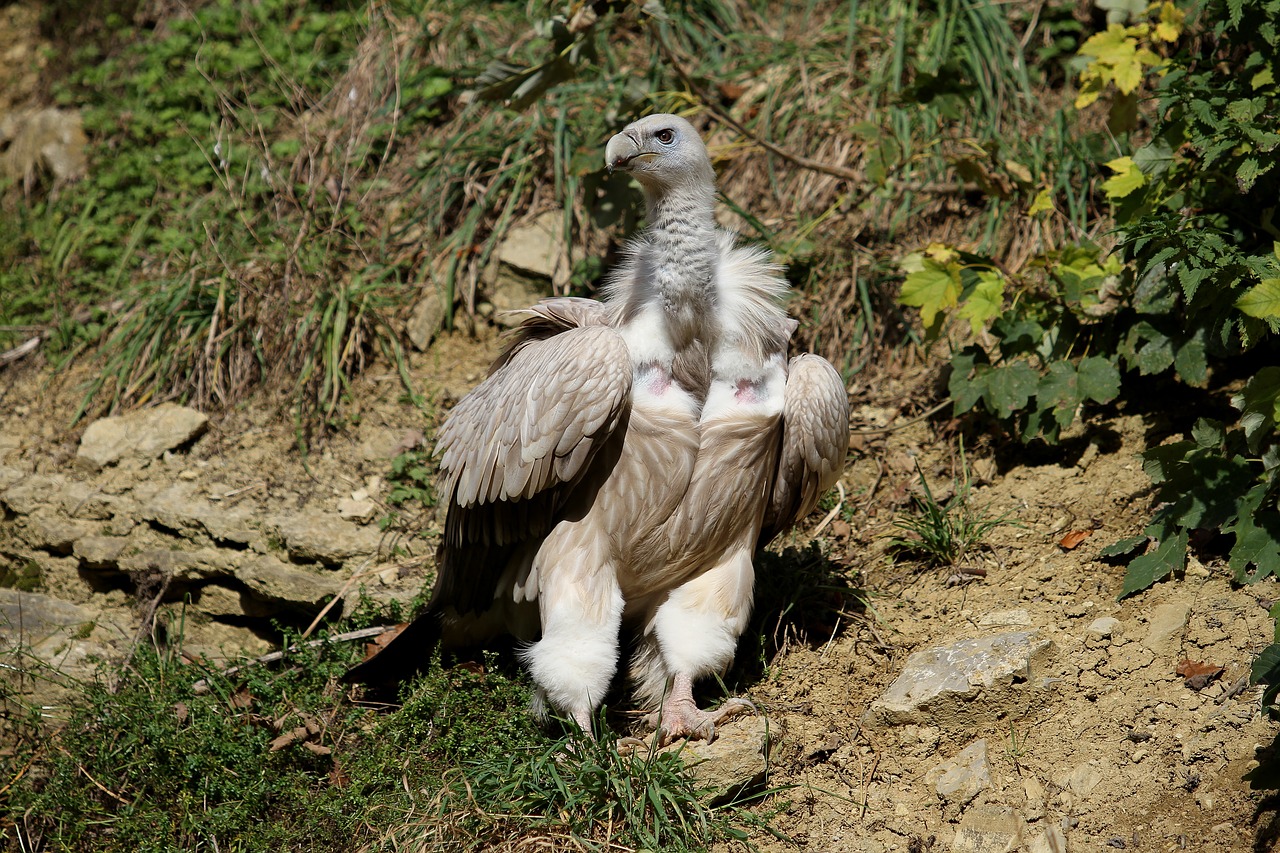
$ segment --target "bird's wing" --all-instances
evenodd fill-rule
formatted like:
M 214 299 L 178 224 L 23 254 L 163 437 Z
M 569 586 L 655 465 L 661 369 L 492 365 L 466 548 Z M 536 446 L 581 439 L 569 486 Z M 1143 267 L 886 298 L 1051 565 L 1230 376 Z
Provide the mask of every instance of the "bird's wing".
M 839 373 L 823 358 L 809 353 L 791 359 L 784 396 L 782 441 L 777 473 L 765 513 L 759 544 L 762 548 L 779 533 L 793 525 L 813 510 L 822 494 L 835 484 L 842 470 L 849 440 L 849 407 L 847 395 Z
M 520 324 L 508 333 L 508 339 L 501 353 L 491 366 L 488 373 L 493 374 L 506 364 L 521 347 L 534 341 L 544 340 L 573 328 L 592 326 L 613 325 L 616 309 L 597 300 L 577 297 L 552 297 L 541 300 L 533 306 L 506 312 L 508 316 L 520 319 Z
M 628 349 L 620 335 L 607 326 L 584 326 L 521 344 L 504 364 L 456 406 L 438 434 L 437 448 L 444 486 L 441 492 L 448 508 L 432 607 L 453 607 L 462 613 L 487 610 L 507 559 L 521 543 L 544 536 L 558 519 L 558 513 L 595 463 L 607 464 L 610 454 L 600 455 L 613 437 L 619 445 L 629 411 L 632 371 Z

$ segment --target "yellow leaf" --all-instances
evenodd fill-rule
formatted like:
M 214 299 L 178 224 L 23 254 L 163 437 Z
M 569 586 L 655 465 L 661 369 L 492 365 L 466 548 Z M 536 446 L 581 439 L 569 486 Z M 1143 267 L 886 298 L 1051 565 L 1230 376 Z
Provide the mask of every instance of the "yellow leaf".
M 1103 182 L 1101 187 L 1108 199 L 1113 202 L 1129 195 L 1147 183 L 1147 176 L 1140 170 L 1131 157 L 1126 156 L 1112 160 L 1105 165 L 1116 174 Z
M 936 242 L 928 245 L 924 251 L 925 256 L 941 265 L 946 266 L 956 261 L 959 257 L 958 252 L 953 248 L 945 244 Z
M 1171 0 L 1167 0 L 1160 6 L 1160 19 L 1153 30 L 1153 37 L 1158 40 L 1166 42 L 1175 42 L 1183 31 L 1186 16 L 1185 12 L 1177 8 Z
M 1271 319 L 1280 318 L 1280 278 L 1263 279 L 1263 280 L 1240 297 L 1235 304 L 1238 309 L 1249 316 L 1265 319 Z
M 1054 208 L 1052 200 L 1052 193 L 1050 189 L 1046 188 L 1038 192 L 1027 211 L 1028 215 L 1033 216 L 1040 213 L 1052 211 Z
M 958 312 L 958 316 L 969 319 L 974 336 L 980 334 L 986 322 L 998 316 L 1003 308 L 1003 301 L 1005 281 L 1000 272 L 992 270 L 986 270 L 978 272 L 978 281 Z
M 1030 171 L 1027 167 L 1016 161 L 1012 160 L 1006 160 L 1004 165 L 1007 172 L 1017 180 L 1023 183 L 1028 184 L 1032 182 L 1032 176 Z

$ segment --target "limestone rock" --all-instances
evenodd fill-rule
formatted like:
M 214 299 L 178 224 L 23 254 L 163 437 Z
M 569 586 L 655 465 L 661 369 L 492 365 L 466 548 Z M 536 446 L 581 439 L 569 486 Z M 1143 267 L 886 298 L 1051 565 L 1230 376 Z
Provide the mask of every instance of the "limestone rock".
M 85 675 L 95 667 L 95 661 L 108 657 L 114 652 L 110 646 L 94 639 L 101 615 L 98 610 L 61 601 L 44 594 L 0 588 L 0 647 L 6 654 L 18 650 L 33 656 L 49 667 L 64 674 Z M 31 682 L 47 682 L 51 679 L 27 679 Z
M 342 588 L 342 581 L 331 573 L 290 565 L 268 555 L 247 560 L 235 570 L 235 577 L 248 588 L 255 602 L 245 601 L 245 614 L 251 616 L 269 616 L 284 610 L 313 614 L 319 611 Z M 335 607 L 335 616 L 342 610 Z
M 926 779 L 934 784 L 936 792 L 946 805 L 945 811 L 954 817 L 967 806 L 981 793 L 991 787 L 992 782 L 987 743 L 983 738 L 971 744 L 949 761 L 941 763 L 926 775 Z
M 488 286 L 491 302 L 496 312 L 495 318 L 499 324 L 510 327 L 517 325 L 524 319 L 521 315 L 507 313 L 521 310 L 535 304 L 542 298 L 550 295 L 550 289 L 542 286 L 530 278 L 500 267 Z
M 91 470 L 97 470 L 129 456 L 145 459 L 154 459 L 166 451 L 178 448 L 198 437 L 207 429 L 208 418 L 200 412 L 171 403 L 165 403 L 153 408 L 141 410 L 117 417 L 108 417 L 97 420 L 85 430 L 77 455 L 77 463 Z
M 1157 652 L 1174 643 L 1175 637 L 1185 628 L 1190 610 L 1190 603 L 1186 600 L 1176 600 L 1158 606 L 1151 611 L 1147 633 L 1142 642 L 1150 651 Z
M 739 716 L 716 728 L 716 739 L 710 743 L 703 741 L 681 742 L 666 748 L 678 750 L 691 775 L 700 786 L 711 791 L 712 802 L 725 801 L 763 781 L 768 767 L 770 753 L 780 738 L 780 730 L 763 715 Z
M 222 508 L 197 495 L 195 486 L 188 483 L 176 483 L 156 493 L 146 503 L 140 512 L 143 518 L 175 531 L 193 530 L 206 532 L 213 540 L 247 546 L 261 536 L 254 528 L 254 516 L 250 510 L 243 508 Z
M 4 503 L 11 511 L 19 515 L 29 515 L 48 503 L 50 497 L 63 485 L 63 478 L 56 476 L 34 475 L 16 483 L 0 494 L 0 502 Z
M 303 562 L 318 562 L 336 566 L 352 558 L 372 556 L 377 553 L 381 538 L 378 531 L 356 526 L 336 516 L 312 511 L 277 519 L 274 522 L 292 559 Z
M 564 254 L 562 235 L 564 212 L 554 208 L 541 214 L 529 223 L 511 228 L 496 250 L 498 260 L 521 272 L 549 279 L 555 279 L 567 265 Z
M 1102 638 L 1110 638 L 1121 633 L 1123 627 L 1121 622 L 1113 617 L 1106 616 L 1095 619 L 1086 629 L 1086 632 L 1091 635 Z
M 57 183 L 64 183 L 82 176 L 86 170 L 87 160 L 84 149 L 87 143 L 80 111 L 55 108 L 13 110 L 0 115 L 0 174 L 29 184 L 40 170 L 47 170 Z
M 40 511 L 30 516 L 25 527 L 23 537 L 31 547 L 60 555 L 66 555 L 70 553 L 75 542 L 89 533 L 89 528 L 83 523 L 61 517 L 44 511 Z
M 104 493 L 100 488 L 87 482 L 72 480 L 61 485 L 56 494 L 56 505 L 67 515 L 74 518 L 97 520 L 109 520 L 123 516 L 131 516 L 137 512 L 137 502 L 125 495 L 113 495 Z
M 362 524 L 370 521 L 376 513 L 378 508 L 376 503 L 368 499 L 358 499 L 353 497 L 341 499 L 338 503 L 338 515 L 345 520 L 357 522 Z
M 1034 631 L 1021 631 L 959 641 L 951 645 L 914 653 L 908 659 L 901 674 L 870 707 L 863 722 L 872 725 L 897 725 L 907 723 L 959 728 L 994 719 L 1005 713 L 1027 707 L 1037 696 L 1041 696 L 1042 669 L 1055 648 L 1051 641 L 1037 639 Z
M 967 812 L 957 829 L 951 848 L 952 853 L 1010 853 L 1022 847 L 1025 821 L 1014 809 L 1004 806 L 987 806 Z
M 127 540 L 121 537 L 91 535 L 80 538 L 75 542 L 73 553 L 81 562 L 82 566 L 87 569 L 113 569 L 117 567 L 119 559 L 127 544 Z
M 21 470 L 10 467 L 0 466 L 0 491 L 6 490 L 21 481 L 25 476 Z
M 241 561 L 239 552 L 213 548 L 203 548 L 189 551 L 162 549 L 151 549 L 120 558 L 118 564 L 120 570 L 134 573 L 157 572 L 171 576 L 175 580 L 183 582 L 194 582 L 235 577 Z
M 413 346 L 421 351 L 425 351 L 443 326 L 447 312 L 443 297 L 432 286 L 423 296 L 414 307 L 406 326 L 406 331 Z

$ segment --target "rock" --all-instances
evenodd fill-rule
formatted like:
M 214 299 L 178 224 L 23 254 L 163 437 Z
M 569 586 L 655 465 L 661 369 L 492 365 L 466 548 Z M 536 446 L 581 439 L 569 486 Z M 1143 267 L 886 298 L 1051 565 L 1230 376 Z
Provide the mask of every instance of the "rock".
M 679 751 L 681 757 L 699 786 L 710 790 L 712 802 L 725 802 L 742 792 L 762 782 L 767 771 L 771 750 L 780 738 L 780 730 L 762 715 L 749 715 L 728 721 L 716 728 L 716 739 L 710 743 L 703 741 L 680 742 L 665 749 Z
M 980 739 L 964 749 L 951 760 L 938 765 L 926 775 L 926 779 L 934 784 L 937 794 L 945 803 L 944 813 L 952 820 L 981 793 L 992 786 L 991 772 L 986 741 Z
M 98 610 L 61 601 L 44 594 L 0 588 L 0 648 L 11 665 L 22 666 L 19 658 L 10 657 L 20 651 L 31 655 L 53 670 L 67 675 L 84 676 L 96 668 L 96 661 L 109 657 L 114 651 L 101 641 L 90 641 L 98 629 L 101 614 Z M 39 690 L 58 680 L 45 677 L 25 680 Z
M 247 546 L 261 536 L 254 528 L 254 515 L 250 510 L 242 508 L 221 508 L 196 495 L 196 487 L 186 483 L 178 483 L 158 492 L 148 501 L 140 512 L 143 518 L 175 531 L 200 531 L 208 534 L 213 540 Z
M 13 512 L 19 515 L 30 515 L 50 501 L 51 497 L 63 485 L 63 478 L 55 476 L 34 475 L 16 483 L 0 494 L 0 500 Z
M 500 325 L 511 327 L 517 325 L 524 319 L 522 315 L 509 313 L 529 307 L 550 294 L 550 290 L 529 278 L 500 267 L 488 285 L 491 301 L 496 313 L 495 318 Z
M 21 471 L 15 468 L 0 466 L 0 492 L 8 489 L 22 480 L 26 475 Z
M 1109 616 L 1096 618 L 1086 629 L 1086 633 L 1102 638 L 1110 638 L 1114 635 L 1118 635 L 1122 630 L 1122 623 L 1117 619 Z
M 959 641 L 949 646 L 914 653 L 908 659 L 901 674 L 871 706 L 863 721 L 869 725 L 932 724 L 954 729 L 963 728 L 1029 707 L 1031 702 L 1043 697 L 1041 672 L 1054 648 L 1052 641 L 1036 639 L 1033 630 Z
M 218 584 L 210 583 L 193 589 L 191 593 L 192 605 L 208 616 L 234 618 L 243 616 L 247 609 L 254 609 L 253 604 L 244 602 L 244 593 Z
M 235 570 L 235 577 L 247 587 L 255 601 L 244 601 L 246 616 L 269 616 L 287 610 L 313 615 L 342 589 L 342 580 L 329 573 L 290 565 L 270 556 L 261 556 L 246 561 Z M 333 609 L 334 616 L 341 615 L 341 605 Z
M 377 512 L 377 504 L 367 498 L 362 500 L 353 497 L 341 499 L 338 503 L 337 509 L 340 517 L 349 521 L 353 521 L 363 524 L 369 522 Z
M 404 446 L 405 430 L 382 426 L 361 425 L 358 434 L 358 452 L 362 460 L 369 462 L 376 462 L 385 464 L 401 453 L 410 448 Z
M 136 574 L 159 572 L 170 576 L 175 580 L 183 582 L 194 582 L 229 578 L 237 576 L 241 553 L 214 548 L 203 548 L 189 551 L 162 549 L 146 550 L 120 558 L 117 565 L 120 570 Z
M 1065 834 L 1058 826 L 1048 825 L 1043 831 L 1032 838 L 1027 848 L 1029 853 L 1068 853 L 1067 839 Z
M 496 253 L 498 260 L 521 272 L 553 280 L 568 265 L 564 255 L 562 235 L 564 219 L 564 210 L 554 209 L 542 213 L 530 222 L 510 229 L 498 247 Z
M 1010 853 L 1023 845 L 1024 819 L 1013 809 L 1006 806 L 985 806 L 966 813 L 957 829 L 951 848 L 952 853 Z
M 1089 761 L 1078 765 L 1066 772 L 1060 774 L 1054 778 L 1054 782 L 1058 787 L 1071 792 L 1081 798 L 1087 797 L 1100 783 L 1105 776 L 1096 761 Z
M 333 566 L 340 565 L 350 558 L 371 556 L 377 553 L 381 538 L 379 531 L 356 526 L 333 515 L 305 511 L 299 515 L 276 519 L 274 523 L 278 530 L 292 559 L 299 561 L 321 562 Z
M 77 455 L 77 464 L 95 471 L 127 457 L 154 459 L 166 451 L 178 448 L 198 437 L 207 429 L 208 418 L 200 412 L 171 403 L 165 403 L 153 408 L 136 411 L 123 416 L 103 418 L 94 422 L 85 430 Z
M 1151 651 L 1158 652 L 1164 649 L 1176 635 L 1183 631 L 1186 625 L 1190 608 L 1186 601 L 1173 601 L 1155 607 L 1150 613 L 1148 629 L 1142 643 Z
M 38 171 L 47 170 L 59 184 L 73 180 L 85 174 L 87 162 L 84 150 L 87 142 L 80 111 L 54 108 L 15 110 L 0 115 L 0 174 L 30 185 Z
M 127 540 L 120 537 L 91 535 L 80 538 L 75 542 L 73 553 L 80 561 L 84 568 L 100 570 L 117 568 L 120 557 L 127 544 Z
M 989 613 L 979 618 L 978 623 L 979 627 L 1028 627 L 1033 624 L 1032 617 L 1026 609 L 1014 609 Z
M 26 524 L 23 537 L 32 548 L 43 550 L 59 555 L 69 555 L 75 542 L 89 533 L 89 529 L 85 524 L 46 512 L 40 511 L 30 516 Z
M 420 351 L 426 351 L 437 334 L 443 328 L 447 310 L 442 295 L 432 286 L 415 305 L 406 326 L 406 331 L 412 345 Z
M 89 483 L 73 480 L 62 484 L 56 495 L 56 503 L 66 515 L 76 518 L 96 520 L 108 520 L 124 515 L 136 514 L 137 504 L 133 499 L 123 495 L 109 495 Z

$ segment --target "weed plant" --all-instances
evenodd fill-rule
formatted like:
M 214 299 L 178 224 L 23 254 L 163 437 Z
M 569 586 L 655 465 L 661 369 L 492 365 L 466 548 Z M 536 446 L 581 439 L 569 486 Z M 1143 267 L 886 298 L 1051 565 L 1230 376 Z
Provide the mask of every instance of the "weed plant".
M 610 849 L 701 849 L 717 839 L 741 838 L 752 818 L 731 806 L 710 808 L 675 753 L 622 755 L 612 739 L 588 740 L 577 734 L 548 738 L 528 714 L 529 690 L 523 675 L 491 655 L 478 664 L 429 671 L 403 688 L 401 705 L 383 713 L 352 701 L 336 679 L 351 663 L 353 648 L 337 643 L 294 646 L 277 666 L 243 666 L 232 676 L 174 650 L 144 645 L 127 668 L 75 687 L 75 703 L 51 712 L 30 706 L 12 681 L 3 688 L 5 750 L 0 753 L 5 851 L 310 850 L 321 841 L 326 850 L 411 849 L 495 849 L 547 838 Z M 6 663 L 24 665 L 16 653 Z
M 917 459 L 916 467 L 922 494 L 912 495 L 913 515 L 894 520 L 894 526 L 911 535 L 889 537 L 890 545 L 897 551 L 924 559 L 928 564 L 938 566 L 955 566 L 982 546 L 989 533 L 996 528 L 1014 523 L 1004 516 L 993 518 L 983 517 L 980 511 L 971 506 L 970 497 L 971 486 L 962 448 L 960 458 L 962 474 L 959 480 L 953 482 L 953 496 L 944 502 L 937 501 Z

